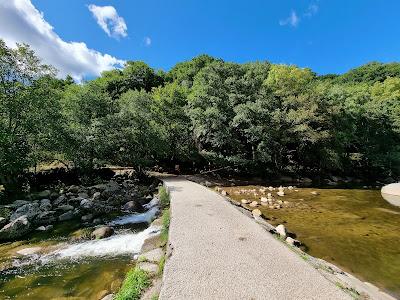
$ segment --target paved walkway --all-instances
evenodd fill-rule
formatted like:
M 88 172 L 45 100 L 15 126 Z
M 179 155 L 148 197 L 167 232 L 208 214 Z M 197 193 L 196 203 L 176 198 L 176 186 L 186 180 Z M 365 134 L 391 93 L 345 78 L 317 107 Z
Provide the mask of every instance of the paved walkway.
M 226 299 L 230 300 L 271 299 L 285 300 L 290 299 L 352 299 L 348 295 L 326 279 L 310 265 L 267 232 L 251 219 L 243 214 L 217 194 L 200 185 L 178 177 L 163 180 L 171 192 L 171 221 L 169 237 L 173 249 L 172 254 L 165 267 L 163 285 L 159 299 L 187 300 L 192 299 Z

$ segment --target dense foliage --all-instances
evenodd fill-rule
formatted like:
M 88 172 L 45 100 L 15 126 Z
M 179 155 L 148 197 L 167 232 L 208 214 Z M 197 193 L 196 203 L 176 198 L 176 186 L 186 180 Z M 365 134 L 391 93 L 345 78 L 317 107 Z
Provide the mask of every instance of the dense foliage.
M 0 40 L 0 173 L 4 182 L 44 162 L 58 160 L 83 169 L 90 169 L 109 164 L 142 168 L 158 165 L 171 166 L 178 164 L 199 168 L 206 166 L 214 168 L 231 166 L 241 172 L 261 175 L 274 174 L 336 174 L 378 177 L 399 176 L 400 153 L 400 63 L 385 64 L 374 62 L 352 70 L 345 74 L 319 76 L 310 70 L 286 65 L 279 65 L 263 62 L 241 64 L 229 63 L 203 55 L 177 65 L 167 73 L 154 70 L 142 62 L 128 62 L 123 70 L 105 71 L 101 77 L 77 85 L 69 77 L 63 80 L 56 78 L 54 69 L 41 63 L 27 45 L 20 45 L 15 49 L 10 49 Z

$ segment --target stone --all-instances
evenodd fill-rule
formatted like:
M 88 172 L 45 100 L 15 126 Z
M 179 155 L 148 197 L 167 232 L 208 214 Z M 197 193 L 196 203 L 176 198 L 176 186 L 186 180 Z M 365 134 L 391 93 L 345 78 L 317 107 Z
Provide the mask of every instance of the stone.
M 78 193 L 78 197 L 85 199 L 89 198 L 89 195 L 85 192 L 80 192 L 82 193 Z
M 156 249 L 151 250 L 144 253 L 140 255 L 139 260 L 144 260 L 148 262 L 153 262 L 157 263 L 160 262 L 164 255 L 164 251 L 160 248 L 156 248 Z
M 36 202 L 31 202 L 33 203 L 26 204 L 20 207 L 11 215 L 10 220 L 11 221 L 13 221 L 24 215 L 29 220 L 31 220 L 37 216 L 40 212 L 40 208 L 38 203 Z
M 122 209 L 123 211 L 127 211 L 132 212 L 136 210 L 138 205 L 137 204 L 135 201 L 129 201 L 123 205 Z
M 79 189 L 79 186 L 73 185 L 72 185 L 68 187 L 67 192 L 72 193 L 78 193 Z
M 92 214 L 89 214 L 82 216 L 81 219 L 82 222 L 89 222 L 93 219 L 93 215 Z
M 53 229 L 54 226 L 53 225 L 49 225 L 45 226 L 41 225 L 43 226 L 39 226 L 39 227 L 35 229 L 38 231 L 48 231 L 52 229 Z
M 31 247 L 29 248 L 25 248 L 18 251 L 16 253 L 20 255 L 27 256 L 31 255 L 36 254 L 42 250 L 42 247 Z
M 31 228 L 30 227 L 30 223 L 26 215 L 23 215 L 11 222 L 4 226 L 0 231 L 0 240 L 4 240 L 17 238 L 22 236 L 29 232 Z
M 265 202 L 269 202 L 269 199 L 265 197 L 261 197 L 261 201 L 262 203 Z
M 59 221 L 65 221 L 73 219 L 75 216 L 73 212 L 74 211 L 69 210 L 71 211 L 68 211 L 59 216 Z
M 162 246 L 163 242 L 161 238 L 161 234 L 159 233 L 155 235 L 147 238 L 144 242 L 141 249 L 142 252 L 146 252 L 157 248 L 161 246 Z
M 301 243 L 297 240 L 290 237 L 287 237 L 286 239 L 286 243 L 288 243 L 290 245 L 295 246 L 299 246 Z
M 96 299 L 100 300 L 105 299 L 103 298 L 109 295 L 109 291 L 107 290 L 103 290 L 101 291 L 97 294 Z
M 15 201 L 11 204 L 12 209 L 13 208 L 18 208 L 24 205 L 31 203 L 30 201 L 24 200 L 17 200 Z
M 6 223 L 7 225 L 8 220 L 6 218 L 2 217 L 0 217 L 0 228 L 4 226 Z
M 67 197 L 65 195 L 61 195 L 56 199 L 54 200 L 53 204 L 54 206 L 58 206 L 62 204 L 66 204 L 67 200 Z
M 52 192 L 51 193 L 49 197 L 51 200 L 54 200 L 58 198 L 59 197 L 59 193 L 58 193 L 54 191 Z
M 262 212 L 258 209 L 254 209 L 252 212 L 253 217 L 258 217 L 262 216 Z
M 101 224 L 103 222 L 101 218 L 97 218 L 93 220 L 92 224 L 97 225 Z
M 248 204 L 249 202 L 250 201 L 246 199 L 242 199 L 241 202 L 243 204 Z
M 146 209 L 150 209 L 154 207 L 159 205 L 160 203 L 160 201 L 158 197 L 153 197 L 151 201 L 148 203 L 142 206 Z
M 66 212 L 74 209 L 74 207 L 70 205 L 61 205 L 56 208 L 57 210 Z
M 320 194 L 316 191 L 312 191 L 311 194 L 317 196 L 315 195 L 319 195 Z
M 37 193 L 35 198 L 37 199 L 50 198 L 51 192 L 50 190 L 44 190 L 44 191 Z
M 113 300 L 114 296 L 114 294 L 109 294 L 107 295 L 100 300 Z
M 111 227 L 107 226 L 103 226 L 103 227 L 98 228 L 93 231 L 91 235 L 91 238 L 94 239 L 101 239 L 109 237 L 113 235 L 114 233 L 114 229 Z
M 137 267 L 151 274 L 157 274 L 158 272 L 158 265 L 153 263 L 145 262 L 139 262 L 137 265 Z
M 276 231 L 281 237 L 286 238 L 287 234 L 287 231 L 284 225 L 281 224 L 277 226 L 276 227 L 275 229 Z
M 229 194 L 224 190 L 222 190 L 221 193 L 221 195 L 226 196 Z
M 95 201 L 100 199 L 101 197 L 101 193 L 99 192 L 95 192 L 92 197 L 92 200 Z
M 83 199 L 82 201 L 81 199 L 80 206 L 83 208 L 88 210 L 92 208 L 93 206 L 93 202 L 91 200 L 87 199 Z
M 34 223 L 40 225 L 44 225 L 54 223 L 57 219 L 56 212 L 54 211 L 45 211 L 38 214 L 34 221 Z
M 52 207 L 50 199 L 42 199 L 40 202 L 40 208 L 42 211 L 46 211 L 51 210 Z
M 269 207 L 269 203 L 263 202 L 261 202 L 261 206 L 267 207 L 268 205 Z
M 258 202 L 257 201 L 253 201 L 248 205 L 251 207 L 257 207 L 258 206 Z

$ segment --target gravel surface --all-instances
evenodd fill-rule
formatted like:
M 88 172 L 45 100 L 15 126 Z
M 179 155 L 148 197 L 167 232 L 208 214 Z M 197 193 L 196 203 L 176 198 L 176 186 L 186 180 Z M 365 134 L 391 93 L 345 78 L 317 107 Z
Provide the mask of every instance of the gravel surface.
M 216 193 L 202 186 L 180 177 L 174 178 L 165 178 L 164 182 L 171 192 L 171 222 L 169 236 L 169 241 L 172 247 L 172 254 L 166 264 L 164 272 L 164 280 L 159 299 L 214 299 L 281 299 L 353 299 L 322 276 L 319 272 L 267 232 L 251 219 L 241 213 Z

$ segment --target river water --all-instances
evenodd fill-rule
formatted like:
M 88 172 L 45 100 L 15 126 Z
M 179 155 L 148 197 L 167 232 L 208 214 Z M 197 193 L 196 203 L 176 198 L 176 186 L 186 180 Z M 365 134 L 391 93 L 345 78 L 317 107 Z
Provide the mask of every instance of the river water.
M 289 202 L 288 206 L 278 209 L 273 209 L 259 205 L 260 209 L 273 225 L 284 224 L 290 232 L 295 233 L 298 239 L 305 245 L 305 249 L 310 255 L 324 259 L 355 275 L 362 280 L 370 282 L 389 293 L 400 299 L 400 208 L 390 204 L 383 199 L 378 189 L 344 189 L 336 188 L 322 189 L 301 188 L 290 190 L 285 189 L 285 196 L 281 197 L 276 195 L 276 190 L 272 193 L 275 197 Z M 232 199 L 239 201 L 245 198 L 249 200 L 260 200 L 261 194 L 234 194 L 240 190 L 259 190 L 260 186 L 246 186 L 244 187 L 230 187 L 224 188 Z M 313 190 L 318 195 L 312 195 Z
M 100 240 L 76 240 L 76 237 L 85 233 L 85 229 L 80 228 L 73 221 L 57 225 L 52 232 L 32 234 L 27 240 L 0 244 L 0 299 L 30 299 L 34 300 L 59 299 L 92 299 L 97 300 L 101 294 L 117 292 L 126 273 L 134 264 L 134 255 L 139 253 L 145 239 L 158 233 L 161 228 L 147 225 L 157 212 L 158 208 L 154 207 L 145 213 L 122 216 L 108 223 L 116 228 L 116 233 L 111 237 Z

